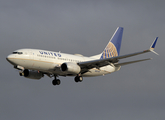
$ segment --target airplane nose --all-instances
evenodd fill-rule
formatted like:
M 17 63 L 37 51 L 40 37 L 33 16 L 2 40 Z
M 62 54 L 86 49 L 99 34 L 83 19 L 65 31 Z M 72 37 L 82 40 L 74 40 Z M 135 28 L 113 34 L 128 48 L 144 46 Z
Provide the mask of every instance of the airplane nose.
M 7 61 L 11 63 L 11 55 L 8 55 L 6 58 Z
M 9 56 L 8 57 L 7 55 L 6 60 L 9 61 Z
M 16 56 L 12 54 L 11 54 L 7 56 L 6 59 L 10 64 L 15 65 L 17 64 L 17 60 L 15 58 Z

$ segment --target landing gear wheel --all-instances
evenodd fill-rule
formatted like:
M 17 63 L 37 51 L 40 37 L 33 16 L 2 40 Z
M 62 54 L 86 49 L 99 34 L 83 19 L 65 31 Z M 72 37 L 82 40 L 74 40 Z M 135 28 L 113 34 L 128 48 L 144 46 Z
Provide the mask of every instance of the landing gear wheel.
M 55 85 L 60 85 L 61 82 L 58 78 L 57 80 L 53 80 L 52 83 L 55 87 Z
M 74 80 L 76 81 L 74 82 L 79 82 L 79 77 L 77 75 Z
M 53 80 L 52 83 L 55 87 L 56 84 L 56 80 Z
M 23 73 L 20 72 L 19 75 L 22 76 L 23 76 Z
M 79 82 L 82 82 L 83 81 L 83 77 L 81 76 L 79 76 Z
M 82 82 L 83 81 L 83 77 L 81 76 L 76 76 L 75 78 L 75 82 Z
M 58 78 L 56 81 L 56 85 L 60 85 L 61 82 Z

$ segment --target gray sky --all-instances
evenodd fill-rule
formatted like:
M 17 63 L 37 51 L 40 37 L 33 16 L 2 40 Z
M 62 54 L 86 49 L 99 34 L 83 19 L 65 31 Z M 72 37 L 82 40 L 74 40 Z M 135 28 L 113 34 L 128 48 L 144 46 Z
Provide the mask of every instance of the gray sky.
M 51 120 L 55 119 L 60 120 L 115 120 L 165 120 L 165 89 L 164 70 L 165 66 L 164 41 L 165 36 L 164 31 L 165 27 L 164 6 L 165 2 L 162 0 L 147 0 L 133 1 L 127 0 L 123 1 L 109 0 L 94 1 L 90 0 L 57 0 L 29 0 L 25 1 L 17 0 L 1 0 L 0 5 L 0 52 L 1 50 L 0 64 L 1 68 L 0 77 L 1 82 L 0 87 L 0 120 L 27 120 L 31 119 L 40 120 Z M 94 55 L 102 52 L 115 30 L 119 26 L 124 27 L 124 31 L 121 49 L 121 54 L 126 54 L 143 50 L 148 49 L 155 37 L 159 36 L 159 38 L 155 51 L 161 55 L 158 56 L 152 53 L 147 54 L 125 60 L 132 60 L 146 58 L 153 58 L 153 60 L 145 62 L 130 65 L 122 67 L 120 71 L 105 76 L 85 78 L 83 82 L 78 84 L 74 82 L 73 77 L 60 77 L 62 85 L 54 87 L 51 83 L 52 79 L 45 77 L 38 81 L 27 79 L 18 75 L 18 71 L 13 68 L 6 60 L 6 56 L 16 49 L 25 48 L 37 48 L 55 51 L 59 51 L 73 54 L 78 53 L 88 56 Z

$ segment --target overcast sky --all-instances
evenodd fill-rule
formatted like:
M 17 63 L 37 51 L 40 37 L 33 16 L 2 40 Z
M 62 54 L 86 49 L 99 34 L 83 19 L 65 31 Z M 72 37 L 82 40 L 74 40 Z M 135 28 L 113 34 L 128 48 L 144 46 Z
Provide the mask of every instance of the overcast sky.
M 0 62 L 1 69 L 0 70 L 0 119 L 3 120 L 62 120 L 157 120 L 165 120 L 165 76 L 164 72 L 165 64 L 164 65 L 165 57 L 164 51 L 165 39 L 165 18 L 164 14 L 165 10 L 165 2 L 162 0 L 140 0 L 136 1 L 126 0 L 61 0 L 28 0 L 24 1 L 20 0 L 0 0 L 0 49 L 1 53 Z M 37 48 L 74 54 L 78 53 L 86 56 L 90 56 L 101 53 L 118 26 L 124 27 L 124 31 L 120 54 L 126 54 L 143 50 L 148 49 L 155 38 L 159 36 L 155 51 L 160 54 L 159 56 L 149 53 L 124 60 L 124 61 L 148 58 L 154 58 L 150 61 L 143 62 L 121 67 L 120 71 L 104 76 L 87 78 L 81 83 L 75 83 L 72 77 L 60 77 L 61 82 L 61 86 L 53 86 L 51 83 L 52 80 L 46 76 L 38 81 L 25 78 L 19 76 L 18 71 L 14 69 L 12 65 L 6 61 L 6 56 L 18 49 L 23 48 Z

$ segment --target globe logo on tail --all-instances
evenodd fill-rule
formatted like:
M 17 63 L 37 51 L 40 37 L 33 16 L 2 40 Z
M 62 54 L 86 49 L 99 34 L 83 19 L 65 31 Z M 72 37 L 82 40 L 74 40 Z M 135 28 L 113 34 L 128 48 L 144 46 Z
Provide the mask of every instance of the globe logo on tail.
M 112 42 L 111 43 L 110 41 L 104 50 L 100 59 L 103 59 L 113 57 L 118 56 L 118 54 L 117 50 L 115 46 Z

